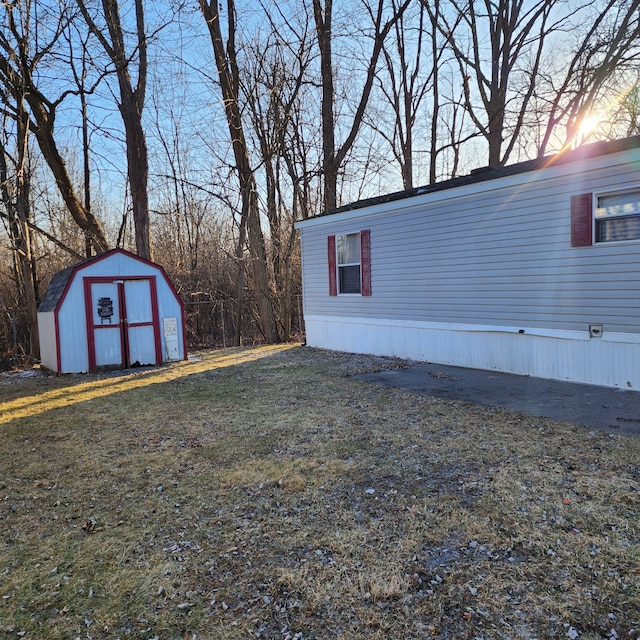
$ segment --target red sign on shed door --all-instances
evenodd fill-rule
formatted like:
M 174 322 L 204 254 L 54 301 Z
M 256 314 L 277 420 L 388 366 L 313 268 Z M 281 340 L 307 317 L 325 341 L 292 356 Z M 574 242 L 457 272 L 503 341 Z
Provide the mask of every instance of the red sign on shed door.
M 155 282 L 155 278 L 84 278 L 90 370 L 126 368 L 130 366 L 152 365 L 160 362 L 160 336 Z

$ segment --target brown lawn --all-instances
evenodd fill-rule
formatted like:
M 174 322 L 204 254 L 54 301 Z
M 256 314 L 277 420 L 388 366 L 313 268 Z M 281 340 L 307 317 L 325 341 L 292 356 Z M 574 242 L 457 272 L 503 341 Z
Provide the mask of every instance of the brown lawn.
M 399 361 L 335 354 L 290 345 L 202 353 L 190 362 L 117 376 L 0 376 L 0 638 L 56 639 L 333 638 L 512 638 L 639 638 L 640 630 L 640 441 L 516 413 L 384 388 L 349 377 L 356 372 L 404 365 Z

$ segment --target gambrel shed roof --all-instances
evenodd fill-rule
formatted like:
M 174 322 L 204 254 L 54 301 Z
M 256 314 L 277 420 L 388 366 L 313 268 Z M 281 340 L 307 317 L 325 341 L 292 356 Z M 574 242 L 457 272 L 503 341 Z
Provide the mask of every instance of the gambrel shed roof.
M 38 320 L 42 365 L 56 372 L 80 372 L 154 364 L 186 358 L 186 345 L 183 304 L 162 266 L 120 249 L 114 249 L 79 262 L 55 274 L 38 308 Z
M 52 279 L 47 289 L 45 294 L 40 303 L 38 309 L 39 312 L 49 312 L 54 311 L 58 303 L 62 297 L 66 287 L 74 271 L 80 265 L 72 265 L 55 274 Z

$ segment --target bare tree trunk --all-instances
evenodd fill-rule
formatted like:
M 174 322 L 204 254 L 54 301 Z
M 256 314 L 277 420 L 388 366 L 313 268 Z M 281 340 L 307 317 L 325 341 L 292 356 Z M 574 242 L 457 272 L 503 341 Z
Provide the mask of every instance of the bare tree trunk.
M 103 13 L 110 39 L 109 41 L 90 15 L 83 0 L 76 1 L 91 31 L 99 41 L 115 67 L 119 85 L 120 99 L 119 107 L 125 130 L 127 161 L 127 171 L 131 196 L 137 254 L 146 259 L 152 260 L 152 252 L 149 219 L 148 192 L 148 153 L 142 118 L 145 99 L 147 74 L 147 43 L 144 19 L 144 8 L 142 0 L 135 0 L 136 30 L 137 47 L 134 54 L 127 54 L 117 0 L 102 0 Z M 130 70 L 131 60 L 137 58 L 137 82 L 134 88 Z
M 5 208 L 9 234 L 14 257 L 14 263 L 16 274 L 16 285 L 20 299 L 24 300 L 24 307 L 27 313 L 30 339 L 30 355 L 38 359 L 40 354 L 37 315 L 38 296 L 35 266 L 32 251 L 29 221 L 30 215 L 30 175 L 26 167 L 28 150 L 29 119 L 23 105 L 18 104 L 16 111 L 16 152 L 14 157 L 13 198 L 9 186 L 9 174 L 6 160 L 9 154 L 0 140 L 0 195 Z
M 332 34 L 332 0 L 325 0 L 323 7 L 320 0 L 313 0 L 314 17 L 316 25 L 318 45 L 320 56 L 320 65 L 322 89 L 321 112 L 323 163 L 324 189 L 324 207 L 326 211 L 336 208 L 337 202 L 337 189 L 338 167 L 335 156 L 335 126 L 333 108 L 335 96 L 333 81 Z
M 18 159 L 16 177 L 16 212 L 20 230 L 19 241 L 16 246 L 16 250 L 19 256 L 22 273 L 22 286 L 24 287 L 25 303 L 27 310 L 30 330 L 31 348 L 31 356 L 39 359 L 40 353 L 37 313 L 38 299 L 36 285 L 34 263 L 32 253 L 30 230 L 27 224 L 30 216 L 30 202 L 29 198 L 30 184 L 29 175 L 25 168 L 27 157 L 29 123 L 27 114 L 20 108 L 18 124 Z
M 430 129 L 429 152 L 429 183 L 432 184 L 437 181 L 438 132 L 438 123 L 440 115 L 440 73 L 436 63 L 438 59 L 438 51 L 437 38 L 438 34 L 437 21 L 439 18 L 439 9 L 440 5 L 439 0 L 435 0 L 433 4 L 433 12 L 429 11 L 431 26 L 431 53 L 434 64 L 433 74 L 432 95 L 432 108 Z
M 258 308 L 262 332 L 266 342 L 277 342 L 279 338 L 273 305 L 273 294 L 269 279 L 266 247 L 260 223 L 260 215 L 256 181 L 250 161 L 239 103 L 239 78 L 235 47 L 235 0 L 227 0 L 228 36 L 226 47 L 222 36 L 218 4 L 216 0 L 209 1 L 199 0 L 199 4 L 208 27 L 214 53 L 224 104 L 227 123 L 232 144 L 240 188 L 243 221 L 246 225 L 248 243 L 251 259 L 251 271 L 256 289 Z
M 89 159 L 90 148 L 89 147 L 89 141 L 88 120 L 86 94 L 82 90 L 80 94 L 81 102 L 82 125 L 83 161 L 84 191 L 84 206 L 86 211 L 91 211 L 91 175 Z M 92 253 L 92 245 L 89 237 L 85 234 L 86 241 L 85 244 L 85 251 L 88 258 Z
M 0 56 L 0 82 L 16 104 L 28 106 L 30 113 L 30 129 L 35 136 L 43 156 L 52 173 L 61 196 L 70 214 L 76 223 L 89 237 L 96 251 L 104 251 L 108 249 L 108 243 L 100 224 L 90 211 L 86 211 L 77 195 L 63 159 L 57 147 L 54 135 L 54 124 L 58 105 L 62 102 L 64 95 L 55 101 L 48 99 L 38 89 L 33 80 L 33 74 L 43 54 L 41 50 L 32 55 L 29 54 L 31 44 L 28 19 L 26 25 L 15 19 L 14 11 L 20 11 L 14 4 L 4 3 L 3 7 L 6 15 L 12 42 L 5 38 L 1 39 Z M 51 48 L 65 27 L 65 20 L 61 17 L 56 29 L 52 30 L 52 40 L 43 49 Z
M 235 284 L 236 288 L 235 303 L 236 301 L 235 318 L 234 346 L 241 346 L 243 307 L 245 299 L 246 267 L 244 258 L 244 254 L 246 242 L 246 218 L 241 216 L 239 227 L 239 233 L 236 248 L 236 279 Z
M 291 255 L 289 254 L 286 259 L 285 268 L 285 285 L 283 305 L 283 316 L 284 334 L 283 338 L 286 343 L 291 339 L 292 321 L 292 280 Z
M 73 56 L 70 56 L 70 65 L 74 80 L 78 90 L 78 96 L 80 101 L 82 124 L 82 146 L 84 207 L 86 211 L 91 211 L 91 181 L 90 158 L 89 127 L 87 95 L 87 89 L 85 85 L 87 73 L 87 52 L 88 54 L 87 41 L 83 42 L 81 62 L 81 73 L 77 72 Z M 92 255 L 92 246 L 90 238 L 85 233 L 85 253 L 88 258 Z M 68 40 L 71 42 L 71 35 Z
M 365 80 L 348 134 L 342 144 L 336 150 L 335 120 L 333 106 L 336 99 L 333 80 L 332 35 L 332 0 L 324 0 L 324 5 L 318 0 L 313 0 L 314 15 L 320 59 L 322 89 L 321 108 L 323 152 L 324 200 L 325 211 L 336 208 L 338 201 L 337 191 L 338 173 L 359 132 L 372 89 L 379 57 L 386 37 L 393 26 L 403 14 L 411 0 L 404 0 L 394 11 L 392 17 L 384 23 L 384 15 L 385 0 L 377 0 L 376 8 L 366 7 L 373 22 L 374 28 L 373 38 L 374 43 L 367 65 Z
M 153 260 L 149 219 L 148 194 L 148 160 L 145 136 L 141 121 L 134 104 L 128 104 L 123 100 L 122 111 L 125 124 L 127 144 L 128 173 L 131 193 L 136 246 L 137 254 L 149 260 Z

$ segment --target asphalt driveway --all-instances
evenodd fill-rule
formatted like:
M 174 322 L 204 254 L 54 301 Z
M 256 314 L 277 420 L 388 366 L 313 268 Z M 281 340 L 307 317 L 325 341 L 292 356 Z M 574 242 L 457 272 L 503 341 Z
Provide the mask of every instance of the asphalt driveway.
M 463 368 L 435 364 L 421 363 L 402 369 L 355 375 L 359 379 L 448 399 L 473 402 L 484 405 L 506 408 L 537 416 L 634 437 L 640 437 L 640 391 L 610 388 L 529 377 L 498 372 Z

